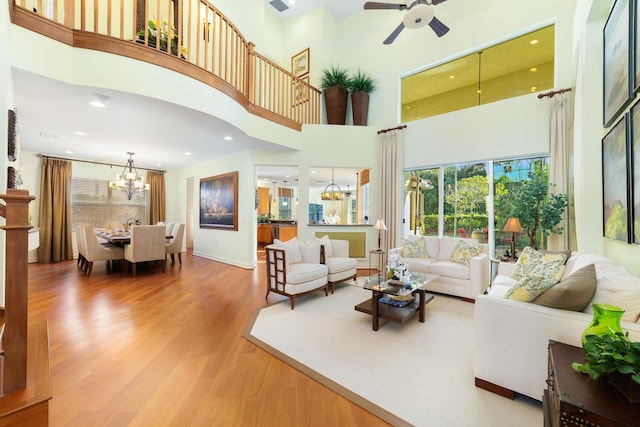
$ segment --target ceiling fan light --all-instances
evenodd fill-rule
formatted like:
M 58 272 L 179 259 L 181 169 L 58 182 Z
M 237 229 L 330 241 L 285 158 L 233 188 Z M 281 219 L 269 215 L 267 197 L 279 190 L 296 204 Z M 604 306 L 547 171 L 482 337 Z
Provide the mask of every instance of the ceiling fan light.
M 423 27 L 431 23 L 430 22 L 434 19 L 435 15 L 433 7 L 426 4 L 418 4 L 406 12 L 403 19 L 403 22 L 406 27 L 411 29 Z

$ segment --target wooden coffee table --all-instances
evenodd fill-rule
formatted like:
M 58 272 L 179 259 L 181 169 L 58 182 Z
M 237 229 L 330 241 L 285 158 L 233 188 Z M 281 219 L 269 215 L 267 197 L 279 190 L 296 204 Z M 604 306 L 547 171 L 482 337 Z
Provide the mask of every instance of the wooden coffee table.
M 382 318 L 396 322 L 403 323 L 418 312 L 420 322 L 425 323 L 425 305 L 434 300 L 434 295 L 426 291 L 423 287 L 429 282 L 438 277 L 437 275 L 414 273 L 406 284 L 392 284 L 384 281 L 380 283 L 380 276 L 376 275 L 365 277 L 360 277 L 355 280 L 347 283 L 372 291 L 372 298 L 365 301 L 355 306 L 355 310 L 372 315 L 372 329 L 376 332 L 379 328 L 379 319 Z M 396 300 L 400 302 L 410 296 L 415 299 L 402 307 L 380 302 L 380 299 L 385 297 Z

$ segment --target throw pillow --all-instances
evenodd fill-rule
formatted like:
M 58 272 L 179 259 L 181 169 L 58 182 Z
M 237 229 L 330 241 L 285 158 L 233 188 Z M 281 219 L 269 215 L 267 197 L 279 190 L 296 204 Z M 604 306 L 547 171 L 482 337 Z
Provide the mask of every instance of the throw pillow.
M 475 243 L 462 240 L 459 240 L 456 245 L 450 259 L 451 261 L 462 264 L 469 267 L 471 258 L 472 258 L 480 253 L 480 249 L 478 243 Z
M 536 298 L 532 303 L 549 307 L 577 311 L 582 311 L 590 302 L 595 292 L 597 283 L 596 272 L 594 264 L 589 264 L 572 273 L 569 277 L 568 277 L 546 291 Z
M 422 238 L 412 240 L 405 238 L 403 241 L 402 257 L 407 258 L 407 257 L 414 258 L 427 258 L 428 254 L 425 240 Z
M 284 242 L 278 239 L 274 239 L 274 243 L 275 245 L 284 249 L 286 254 L 288 264 L 298 263 L 302 262 L 302 255 L 299 248 L 298 242 L 296 237 Z
M 328 235 L 325 235 L 320 238 L 315 238 L 321 243 L 319 244 L 324 245 L 324 252 L 325 258 L 334 256 L 333 255 L 333 253 L 330 239 Z
M 556 278 L 556 282 L 560 280 L 564 271 L 564 265 L 566 258 L 566 254 L 544 254 L 529 247 L 525 247 L 517 261 L 511 277 L 516 280 L 520 280 L 526 277 L 532 276 L 545 277 L 552 277 Z
M 561 251 L 541 250 L 540 252 L 544 254 L 545 255 L 564 254 L 566 258 L 565 259 L 565 266 L 567 262 L 572 253 L 572 251 L 571 250 Z
M 558 283 L 558 279 L 550 276 L 528 276 L 521 279 L 511 288 L 506 292 L 505 297 L 506 298 L 518 301 L 529 302 L 535 299 L 539 295 L 543 293 L 553 286 Z

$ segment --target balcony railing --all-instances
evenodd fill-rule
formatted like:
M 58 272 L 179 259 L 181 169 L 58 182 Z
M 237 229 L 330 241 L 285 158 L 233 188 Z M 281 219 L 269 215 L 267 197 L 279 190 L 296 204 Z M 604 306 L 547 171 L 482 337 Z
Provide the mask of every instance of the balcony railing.
M 223 92 L 245 107 L 251 113 L 298 130 L 305 124 L 320 124 L 320 91 L 255 51 L 253 43 L 247 41 L 230 20 L 206 0 L 11 0 L 10 5 L 11 20 L 15 24 L 72 46 L 107 52 L 133 58 L 164 67 L 197 79 Z

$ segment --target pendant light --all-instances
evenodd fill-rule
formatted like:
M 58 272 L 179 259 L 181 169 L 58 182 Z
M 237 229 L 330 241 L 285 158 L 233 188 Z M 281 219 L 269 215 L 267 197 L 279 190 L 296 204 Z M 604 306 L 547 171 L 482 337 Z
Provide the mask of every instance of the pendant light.
M 325 189 L 321 196 L 321 200 L 343 200 L 344 196 L 340 188 L 334 181 L 334 170 L 332 167 L 332 176 L 331 183 L 325 187 Z

